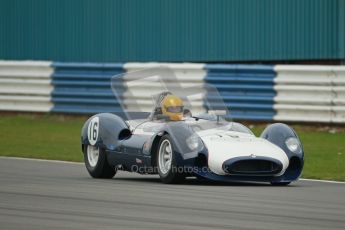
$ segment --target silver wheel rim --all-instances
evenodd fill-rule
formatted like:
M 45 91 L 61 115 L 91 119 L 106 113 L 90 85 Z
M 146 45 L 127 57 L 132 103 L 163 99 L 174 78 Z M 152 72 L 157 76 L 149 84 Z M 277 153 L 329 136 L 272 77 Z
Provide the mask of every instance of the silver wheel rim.
M 89 164 L 91 167 L 95 167 L 97 164 L 99 157 L 99 148 L 95 146 L 88 145 L 87 150 L 87 157 Z
M 159 164 L 159 168 L 161 172 L 161 173 L 166 174 L 168 173 L 171 167 L 172 159 L 172 149 L 170 141 L 166 139 L 161 144 L 159 150 L 159 154 L 158 158 Z

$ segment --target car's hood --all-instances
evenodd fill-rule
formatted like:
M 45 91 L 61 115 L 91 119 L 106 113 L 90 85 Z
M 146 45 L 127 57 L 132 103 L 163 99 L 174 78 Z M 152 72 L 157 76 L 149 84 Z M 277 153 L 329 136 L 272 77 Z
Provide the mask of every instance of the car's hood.
M 232 158 L 241 157 L 251 159 L 258 157 L 272 158 L 279 161 L 283 166 L 281 171 L 276 176 L 283 174 L 288 166 L 289 162 L 288 157 L 282 149 L 275 145 L 264 139 L 255 137 L 254 135 L 232 131 L 212 130 L 202 131 L 197 133 L 201 138 L 206 146 L 209 152 L 208 163 L 210 170 L 219 175 L 224 175 L 226 174 L 223 169 L 222 166 L 224 162 Z

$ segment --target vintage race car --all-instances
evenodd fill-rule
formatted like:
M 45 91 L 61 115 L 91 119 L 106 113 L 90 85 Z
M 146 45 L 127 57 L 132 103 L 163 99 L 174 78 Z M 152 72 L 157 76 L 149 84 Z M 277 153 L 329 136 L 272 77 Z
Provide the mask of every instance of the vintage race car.
M 81 144 L 86 167 L 91 176 L 95 178 L 112 178 L 119 169 L 144 174 L 158 174 L 164 183 L 177 183 L 190 176 L 215 181 L 229 182 L 238 181 L 268 182 L 274 185 L 286 185 L 298 179 L 301 174 L 304 163 L 304 154 L 302 145 L 299 138 L 294 130 L 286 124 L 278 123 L 269 125 L 262 133 L 260 137 L 256 137 L 249 129 L 242 124 L 224 119 L 222 112 L 214 110 L 206 113 L 195 115 L 189 110 L 185 110 L 183 119 L 179 121 L 170 121 L 153 113 L 145 119 L 126 120 L 114 114 L 106 113 L 97 114 L 88 119 L 83 126 L 81 134 Z

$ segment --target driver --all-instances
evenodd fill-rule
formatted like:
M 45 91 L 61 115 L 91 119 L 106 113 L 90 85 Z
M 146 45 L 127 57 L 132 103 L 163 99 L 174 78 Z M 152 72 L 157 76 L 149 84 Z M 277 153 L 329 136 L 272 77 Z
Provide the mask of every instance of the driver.
M 172 121 L 178 121 L 182 120 L 183 116 L 183 103 L 182 99 L 174 95 L 170 94 L 170 95 L 165 96 L 161 103 L 161 108 L 162 114 L 168 117 Z

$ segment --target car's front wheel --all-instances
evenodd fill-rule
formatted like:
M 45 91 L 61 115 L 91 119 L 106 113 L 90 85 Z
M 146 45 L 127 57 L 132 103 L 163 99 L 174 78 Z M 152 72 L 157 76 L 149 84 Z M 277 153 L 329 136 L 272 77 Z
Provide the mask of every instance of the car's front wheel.
M 162 182 L 169 184 L 175 183 L 179 183 L 183 181 L 185 177 L 184 173 L 180 171 L 177 167 L 175 154 L 171 139 L 170 139 L 169 135 L 164 135 L 161 139 L 159 143 L 157 155 L 157 170 L 159 175 Z
M 116 173 L 116 168 L 112 166 L 108 163 L 105 151 L 101 148 L 97 146 L 87 145 L 84 148 L 84 160 L 86 168 L 90 175 L 94 178 L 112 178 Z

